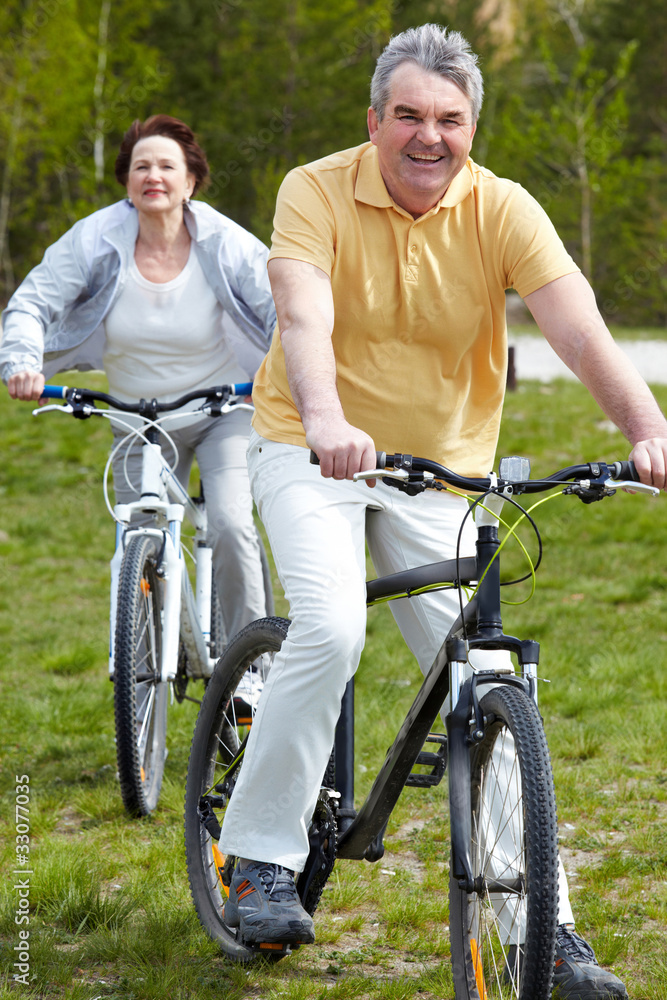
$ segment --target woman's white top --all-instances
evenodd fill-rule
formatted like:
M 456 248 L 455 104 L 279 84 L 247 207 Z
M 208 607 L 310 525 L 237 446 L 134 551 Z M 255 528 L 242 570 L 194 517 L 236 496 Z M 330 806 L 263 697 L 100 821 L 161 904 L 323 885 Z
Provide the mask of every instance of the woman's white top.
M 192 242 L 187 264 L 177 277 L 165 283 L 156 283 L 143 278 L 133 258 L 123 289 L 105 319 L 106 343 L 104 353 L 104 368 L 107 374 L 110 394 L 125 401 L 137 401 L 143 397 L 169 401 L 195 389 L 232 382 L 247 382 L 247 377 L 239 365 L 225 332 L 226 314 L 205 277 Z M 189 404 L 188 409 L 202 404 Z

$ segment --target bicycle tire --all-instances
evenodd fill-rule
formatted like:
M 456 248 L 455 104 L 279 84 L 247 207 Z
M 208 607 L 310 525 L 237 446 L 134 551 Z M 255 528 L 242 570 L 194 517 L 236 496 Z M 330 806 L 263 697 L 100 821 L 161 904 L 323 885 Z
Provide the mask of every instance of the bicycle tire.
M 237 930 L 227 927 L 223 918 L 223 907 L 226 895 L 222 880 L 223 871 L 230 874 L 235 858 L 223 858 L 217 846 L 224 812 L 242 764 L 225 777 L 222 773 L 234 759 L 252 723 L 256 705 L 246 689 L 242 698 L 239 689 L 241 683 L 247 683 L 246 673 L 261 658 L 263 676 L 269 670 L 273 654 L 281 647 L 290 623 L 281 617 L 255 620 L 239 632 L 227 646 L 208 683 L 199 711 L 192 739 L 185 791 L 185 841 L 187 868 L 191 894 L 199 920 L 204 930 L 229 958 L 236 962 L 246 963 L 261 957 L 276 960 L 289 953 L 289 949 L 264 951 L 260 948 L 249 948 L 240 941 Z
M 210 648 L 210 656 L 217 660 L 222 654 L 227 643 L 227 639 L 220 601 L 215 581 L 215 573 L 212 569 L 211 594 Z
M 532 699 L 515 687 L 501 685 L 490 690 L 480 701 L 485 720 L 485 739 L 471 748 L 471 784 L 472 830 L 470 854 L 475 891 L 467 894 L 450 872 L 450 939 L 456 1000 L 550 1000 L 558 909 L 558 861 L 556 808 L 550 759 L 541 719 Z M 509 790 L 498 796 L 499 785 Z
M 149 815 L 156 807 L 162 784 L 166 754 L 166 726 L 169 685 L 161 681 L 160 672 L 162 640 L 161 631 L 162 585 L 157 574 L 158 541 L 150 535 L 134 535 L 128 543 L 120 569 L 115 638 L 114 688 L 114 712 L 118 771 L 122 799 L 128 813 L 134 817 Z

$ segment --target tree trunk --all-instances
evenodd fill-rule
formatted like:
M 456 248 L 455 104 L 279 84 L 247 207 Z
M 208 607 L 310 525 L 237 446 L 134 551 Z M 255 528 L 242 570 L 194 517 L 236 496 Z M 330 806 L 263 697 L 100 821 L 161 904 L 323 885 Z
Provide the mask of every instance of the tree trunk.
M 577 166 L 581 193 L 581 219 L 580 223 L 582 258 L 582 270 L 585 277 L 592 283 L 593 274 L 592 257 L 592 194 L 587 165 L 585 159 L 581 158 Z
M 98 56 L 97 69 L 94 87 L 94 103 L 95 125 L 94 152 L 95 178 L 97 187 L 100 194 L 104 178 L 104 149 L 105 131 L 104 126 L 103 103 L 104 88 L 108 53 L 108 34 L 111 0 L 102 0 L 98 24 Z

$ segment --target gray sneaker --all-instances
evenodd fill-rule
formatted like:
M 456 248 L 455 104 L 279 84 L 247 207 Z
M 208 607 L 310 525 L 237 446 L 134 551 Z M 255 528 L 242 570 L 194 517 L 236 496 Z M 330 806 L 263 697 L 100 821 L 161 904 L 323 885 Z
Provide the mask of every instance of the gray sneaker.
M 628 1000 L 628 994 L 622 981 L 612 973 L 600 967 L 591 946 L 570 927 L 559 924 L 556 935 L 556 948 L 552 1000 Z M 517 955 L 517 945 L 511 945 L 508 950 L 503 978 L 504 982 L 517 986 L 520 981 L 523 958 L 521 954 Z
M 552 995 L 555 1000 L 628 1000 L 627 990 L 621 980 L 612 973 L 600 967 L 591 946 L 572 929 L 563 924 L 557 928 L 556 945 L 556 955 Z
M 314 943 L 314 921 L 302 906 L 296 888 L 293 871 L 276 864 L 251 861 L 241 870 L 237 867 L 232 877 L 228 898 L 224 906 L 223 920 L 231 928 L 239 928 L 242 942 L 249 945 L 268 944 L 287 944 L 292 945 Z

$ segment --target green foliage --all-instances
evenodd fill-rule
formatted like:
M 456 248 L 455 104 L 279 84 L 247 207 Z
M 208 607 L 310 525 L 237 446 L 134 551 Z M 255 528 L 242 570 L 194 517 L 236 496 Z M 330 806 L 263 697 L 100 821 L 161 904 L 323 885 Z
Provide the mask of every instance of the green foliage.
M 270 238 L 275 196 L 282 177 L 291 167 L 364 140 L 368 85 L 374 60 L 389 36 L 391 3 L 386 0 L 342 0 L 334 5 L 307 0 L 257 0 L 251 5 L 232 0 L 166 3 L 162 13 L 153 20 L 153 37 L 174 69 L 164 97 L 170 109 L 188 120 L 200 135 L 212 166 L 212 180 L 206 196 L 217 208 L 253 230 L 267 242 Z
M 472 155 L 496 172 L 520 181 L 543 203 L 575 257 L 589 273 L 605 314 L 616 322 L 654 325 L 665 323 L 667 218 L 665 214 L 664 121 L 665 72 L 661 41 L 666 14 L 661 0 L 643 0 L 629 5 L 621 0 L 505 0 L 498 4 L 481 4 L 476 0 L 341 0 L 334 4 L 311 0 L 148 0 L 7 0 L 0 13 L 0 298 L 6 298 L 55 238 L 77 219 L 123 194 L 112 174 L 119 139 L 133 119 L 164 111 L 184 118 L 196 130 L 210 160 L 212 180 L 206 199 L 268 243 L 277 188 L 289 168 L 366 140 L 365 113 L 374 61 L 391 34 L 431 19 L 462 31 L 480 54 L 487 94 Z
M 113 177 L 113 163 L 120 138 L 134 117 L 145 117 L 168 72 L 160 66 L 156 52 L 142 41 L 149 19 L 163 0 L 153 0 L 139 7 L 130 0 L 113 0 L 106 23 L 103 16 L 105 3 L 98 0 L 8 0 L 0 13 L 0 159 L 4 162 L 2 188 L 4 206 L 8 212 L 8 234 L 0 219 L 0 261 L 4 269 L 6 297 L 16 281 L 41 259 L 44 249 L 79 218 L 123 194 Z M 94 162 L 96 144 L 99 166 Z
M 639 154 L 634 113 L 635 72 L 640 63 L 655 64 L 658 53 L 644 35 L 643 44 L 628 25 L 628 34 L 601 37 L 606 4 L 582 0 L 577 4 L 548 0 L 525 19 L 526 46 L 491 82 L 495 114 L 486 140 L 488 147 L 487 165 L 499 173 L 520 181 L 533 193 L 549 213 L 565 243 L 593 285 L 604 314 L 617 322 L 648 322 L 655 326 L 664 323 L 666 213 L 656 205 L 665 176 L 660 159 L 646 143 Z M 637 20 L 634 12 L 625 22 Z

